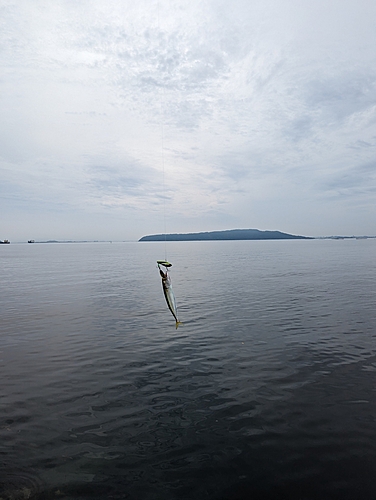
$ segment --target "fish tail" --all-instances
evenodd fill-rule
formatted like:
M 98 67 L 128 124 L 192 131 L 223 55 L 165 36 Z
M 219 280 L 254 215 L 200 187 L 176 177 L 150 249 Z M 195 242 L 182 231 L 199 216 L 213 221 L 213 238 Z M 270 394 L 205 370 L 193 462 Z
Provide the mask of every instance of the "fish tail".
M 177 330 L 178 326 L 183 324 L 183 323 L 177 320 L 176 323 L 176 328 Z

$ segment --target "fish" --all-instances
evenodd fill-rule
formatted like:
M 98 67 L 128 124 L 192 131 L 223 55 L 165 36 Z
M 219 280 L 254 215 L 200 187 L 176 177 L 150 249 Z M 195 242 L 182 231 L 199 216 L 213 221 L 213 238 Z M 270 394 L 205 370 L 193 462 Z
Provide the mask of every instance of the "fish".
M 158 261 L 158 266 L 162 280 L 162 286 L 164 294 L 168 307 L 170 311 L 174 317 L 176 324 L 176 330 L 181 323 L 178 318 L 176 301 L 171 282 L 168 272 L 166 267 L 166 272 L 162 271 L 159 266 L 160 263 Z

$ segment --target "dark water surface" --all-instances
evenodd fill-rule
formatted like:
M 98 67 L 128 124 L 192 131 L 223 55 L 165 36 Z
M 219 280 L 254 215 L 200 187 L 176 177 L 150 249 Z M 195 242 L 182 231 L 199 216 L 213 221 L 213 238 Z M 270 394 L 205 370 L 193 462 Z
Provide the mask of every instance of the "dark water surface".
M 376 499 L 376 240 L 314 241 L 168 242 L 167 257 L 174 263 L 171 274 L 183 326 L 176 331 L 174 321 L 165 304 L 155 260 L 165 257 L 163 243 L 3 245 L 0 249 L 1 280 L 0 285 L 0 499 L 40 499 L 227 500 L 260 499 Z

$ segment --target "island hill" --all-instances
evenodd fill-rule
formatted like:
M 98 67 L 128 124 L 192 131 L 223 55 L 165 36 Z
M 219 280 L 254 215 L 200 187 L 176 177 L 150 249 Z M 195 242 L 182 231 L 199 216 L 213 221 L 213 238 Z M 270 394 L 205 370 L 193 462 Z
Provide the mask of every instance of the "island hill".
M 234 229 L 232 230 L 217 231 L 194 233 L 159 234 L 144 236 L 138 240 L 141 241 L 204 241 L 227 240 L 275 240 L 298 239 L 312 239 L 314 238 L 285 233 L 278 231 L 262 231 L 255 229 Z

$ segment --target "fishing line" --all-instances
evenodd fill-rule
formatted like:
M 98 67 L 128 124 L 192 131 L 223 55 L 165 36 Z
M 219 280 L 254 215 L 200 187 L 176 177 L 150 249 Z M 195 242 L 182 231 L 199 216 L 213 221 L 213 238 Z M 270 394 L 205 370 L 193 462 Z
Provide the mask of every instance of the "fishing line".
M 161 85 L 162 89 L 162 96 L 160 100 L 161 110 L 160 109 L 161 117 L 161 126 L 160 124 L 161 132 L 161 143 L 162 175 L 162 181 L 163 203 L 163 208 L 164 230 L 164 249 L 165 261 L 167 261 L 167 240 L 166 233 L 167 235 L 166 226 L 166 197 L 165 174 L 165 168 L 164 133 L 165 111 L 165 88 L 163 80 L 163 73 Z M 157 9 L 158 31 L 160 31 L 160 4 L 158 0 Z
M 165 175 L 165 166 L 164 143 L 164 97 L 165 90 L 163 85 L 162 95 L 163 93 L 162 104 L 162 124 L 161 129 L 162 141 L 162 167 L 163 201 L 163 207 L 164 229 L 164 241 L 165 259 L 167 262 L 167 245 L 166 240 L 167 242 L 166 219 L 166 198 Z

